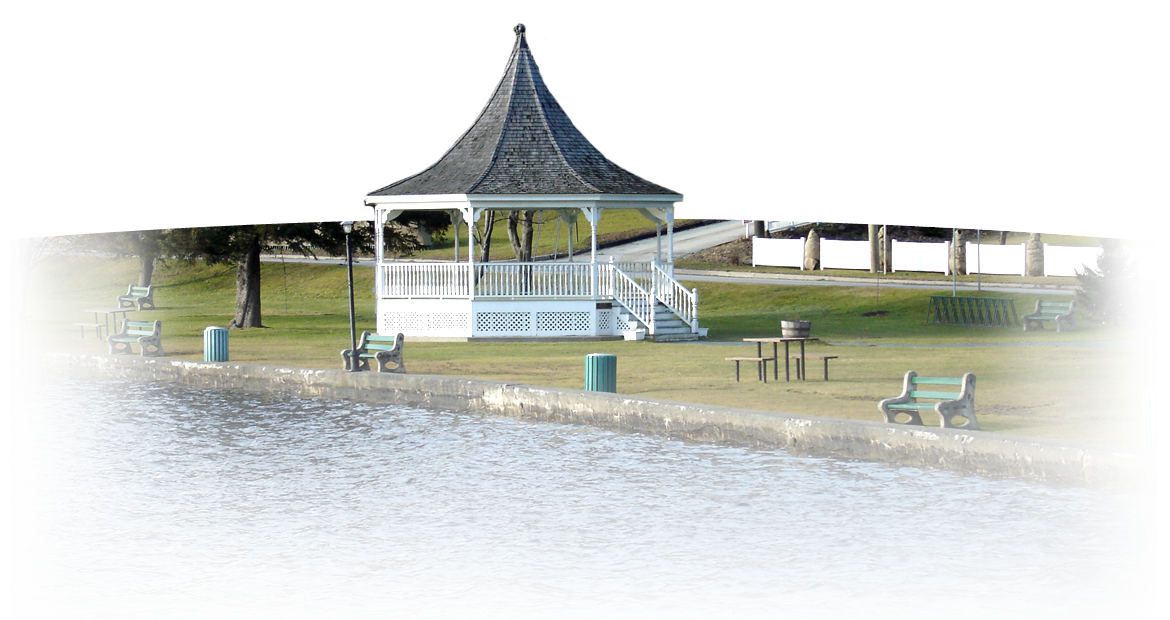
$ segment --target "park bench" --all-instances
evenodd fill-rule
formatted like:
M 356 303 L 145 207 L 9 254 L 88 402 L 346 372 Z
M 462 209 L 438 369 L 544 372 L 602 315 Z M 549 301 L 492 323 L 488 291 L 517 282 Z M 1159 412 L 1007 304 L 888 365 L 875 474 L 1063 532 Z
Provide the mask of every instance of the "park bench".
M 346 349 L 342 351 L 344 369 L 348 371 L 353 370 L 352 364 L 356 361 L 357 365 L 357 370 L 369 370 L 369 359 L 377 360 L 379 372 L 388 372 L 405 373 L 402 355 L 404 336 L 401 332 L 393 337 L 377 335 L 365 330 L 361 335 L 356 352 L 356 360 L 353 349 Z M 392 370 L 387 366 L 392 362 L 396 365 Z
M 1055 322 L 1058 332 L 1064 331 L 1066 327 L 1075 329 L 1075 299 L 1068 302 L 1048 302 L 1038 299 L 1035 311 L 1031 313 L 1023 315 L 1022 319 L 1024 331 L 1030 331 L 1033 327 L 1043 330 L 1045 322 L 1051 321 Z
M 900 396 L 879 401 L 879 408 L 885 417 L 886 422 L 916 425 L 924 425 L 919 411 L 933 409 L 940 415 L 940 427 L 979 430 L 974 408 L 975 374 L 967 373 L 960 378 L 940 377 L 919 377 L 915 371 L 909 371 L 905 374 L 903 391 Z M 961 391 L 925 391 L 918 388 L 924 385 L 959 386 Z M 920 398 L 939 402 L 929 403 L 919 402 Z M 956 425 L 955 418 L 960 418 L 965 421 Z
M 153 298 L 153 286 L 141 287 L 129 284 L 128 293 L 117 298 L 120 307 L 124 308 L 155 309 Z
M 140 347 L 142 356 L 165 356 L 161 343 L 161 321 L 133 321 L 127 320 L 122 322 L 122 328 L 120 332 L 106 337 L 110 348 L 110 354 L 132 354 L 132 344 L 137 343 Z
M 16 331 L 16 323 L 25 322 L 25 331 L 28 331 L 28 318 L 34 318 L 25 314 L 25 305 L 17 303 L 11 304 L 12 315 L 12 331 Z
M 740 382 L 740 362 L 753 362 L 757 363 L 757 378 L 761 380 L 765 383 L 767 382 L 767 375 L 766 368 L 769 361 L 775 363 L 775 358 L 769 357 L 727 357 L 726 360 L 735 362 L 736 381 Z

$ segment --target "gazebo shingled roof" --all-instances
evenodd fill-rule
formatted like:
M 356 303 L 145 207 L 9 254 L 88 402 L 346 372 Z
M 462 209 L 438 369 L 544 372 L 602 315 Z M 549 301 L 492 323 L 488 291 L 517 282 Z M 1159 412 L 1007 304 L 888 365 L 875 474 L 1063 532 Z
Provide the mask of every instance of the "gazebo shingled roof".
M 678 193 L 638 177 L 607 159 L 578 131 L 545 85 L 527 44 L 523 23 L 515 26 L 516 41 L 503 77 L 478 118 L 440 160 L 422 172 L 372 192 L 368 196 L 450 195 L 599 195 L 674 195 Z

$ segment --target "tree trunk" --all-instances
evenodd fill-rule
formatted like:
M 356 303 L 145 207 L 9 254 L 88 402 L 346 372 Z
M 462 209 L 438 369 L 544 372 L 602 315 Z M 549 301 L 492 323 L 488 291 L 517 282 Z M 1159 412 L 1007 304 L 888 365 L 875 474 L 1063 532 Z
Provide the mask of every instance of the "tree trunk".
M 530 262 L 532 258 L 534 218 L 535 211 L 526 210 L 524 211 L 510 211 L 508 217 L 508 236 L 518 262 Z
M 755 236 L 768 236 L 768 229 L 764 225 L 764 185 L 765 175 L 768 171 L 768 159 L 749 159 L 748 163 L 751 180 L 751 210 L 752 222 L 755 227 Z M 755 170 L 757 161 L 759 161 L 759 171 Z
M 491 239 L 494 227 L 495 217 L 494 211 L 487 211 L 484 215 L 485 219 L 484 224 L 483 231 L 475 240 L 480 247 L 481 251 L 479 262 L 484 263 L 489 262 L 490 258 L 490 253 Z
M 261 282 L 260 261 L 260 241 L 258 235 L 252 239 L 247 254 L 238 261 L 236 289 L 236 312 L 235 316 L 228 325 L 228 329 L 239 329 L 264 327 L 261 323 L 261 309 L 260 286 Z
M 143 287 L 149 287 L 151 283 L 157 257 L 153 255 L 144 254 L 140 256 L 140 270 L 138 286 Z

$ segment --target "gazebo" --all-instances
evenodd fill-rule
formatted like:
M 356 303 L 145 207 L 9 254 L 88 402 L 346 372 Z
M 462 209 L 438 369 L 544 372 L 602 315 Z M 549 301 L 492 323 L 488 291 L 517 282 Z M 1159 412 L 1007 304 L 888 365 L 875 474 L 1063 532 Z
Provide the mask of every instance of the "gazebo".
M 544 338 L 688 340 L 706 335 L 697 322 L 698 292 L 681 286 L 673 277 L 673 208 L 683 195 L 632 174 L 605 158 L 576 128 L 544 84 L 527 43 L 523 23 L 515 26 L 516 41 L 503 76 L 477 120 L 436 163 L 419 173 L 367 194 L 365 203 L 374 208 L 377 236 L 376 299 L 377 331 L 384 336 L 400 332 L 415 339 L 454 340 Z M 468 234 L 466 261 L 460 261 L 458 237 L 453 261 L 393 261 L 384 256 L 382 236 L 385 224 L 407 210 L 441 210 L 466 223 L 469 231 L 487 210 L 555 211 L 567 221 L 583 213 L 592 233 L 589 261 L 560 260 L 476 263 L 472 234 Z M 654 223 L 659 242 L 655 259 L 649 263 L 598 262 L 597 225 L 606 210 L 637 210 Z M 667 253 L 663 258 L 663 228 Z

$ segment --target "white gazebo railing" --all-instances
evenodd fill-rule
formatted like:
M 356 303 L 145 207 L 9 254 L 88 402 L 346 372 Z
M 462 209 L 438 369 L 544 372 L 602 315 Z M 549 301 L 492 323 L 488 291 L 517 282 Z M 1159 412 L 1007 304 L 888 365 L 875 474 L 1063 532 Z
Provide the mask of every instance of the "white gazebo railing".
M 381 265 L 381 298 L 386 299 L 443 299 L 498 300 L 548 299 L 613 301 L 618 303 L 655 333 L 655 307 L 661 303 L 697 332 L 698 292 L 694 289 L 688 290 L 678 282 L 658 263 L 613 263 L 486 263 L 474 264 L 437 262 L 433 263 L 394 263 Z

